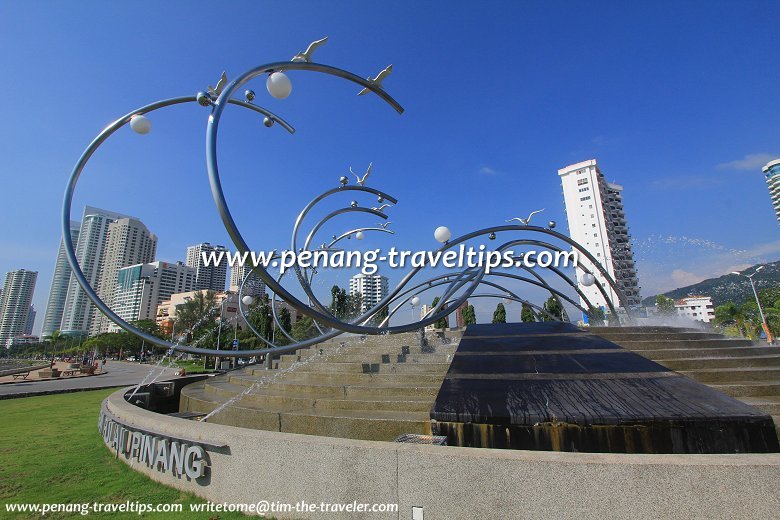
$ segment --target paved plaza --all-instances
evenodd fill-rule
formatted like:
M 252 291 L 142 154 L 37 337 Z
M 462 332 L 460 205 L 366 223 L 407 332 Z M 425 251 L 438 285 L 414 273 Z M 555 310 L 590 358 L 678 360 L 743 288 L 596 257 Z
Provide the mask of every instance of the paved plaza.
M 0 397 L 21 394 L 27 394 L 46 393 L 70 390 L 93 389 L 137 384 L 147 376 L 155 365 L 134 363 L 121 361 L 107 361 L 104 373 L 91 376 L 66 378 L 40 381 L 19 379 L 0 385 Z M 155 369 L 155 375 L 161 370 L 165 370 L 161 378 L 168 379 L 175 376 L 176 370 L 172 368 L 163 369 Z M 11 376 L 2 379 L 11 379 Z

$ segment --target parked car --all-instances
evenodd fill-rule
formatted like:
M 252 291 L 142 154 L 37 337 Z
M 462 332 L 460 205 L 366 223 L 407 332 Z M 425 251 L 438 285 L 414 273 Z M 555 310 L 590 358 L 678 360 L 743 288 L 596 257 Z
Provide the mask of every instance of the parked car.
M 126 358 L 126 361 L 133 362 L 137 361 L 137 358 L 134 356 L 130 356 Z

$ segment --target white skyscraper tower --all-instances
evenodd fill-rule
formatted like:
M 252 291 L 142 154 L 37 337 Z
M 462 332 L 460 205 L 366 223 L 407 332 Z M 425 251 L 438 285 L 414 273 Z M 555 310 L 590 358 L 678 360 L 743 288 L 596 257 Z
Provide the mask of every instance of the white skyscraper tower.
M 208 243 L 202 243 L 187 248 L 186 265 L 196 269 L 196 285 L 195 290 L 210 290 L 221 292 L 225 291 L 225 285 L 227 277 L 227 269 L 228 265 L 224 256 L 218 266 L 211 263 L 208 267 L 203 260 L 203 254 L 209 255 L 214 252 L 214 258 L 218 258 L 221 252 L 227 252 L 226 247 L 219 245 L 212 245 Z
M 361 310 L 364 312 L 378 304 L 384 298 L 389 294 L 388 278 L 378 274 L 368 275 L 360 273 L 352 277 L 350 280 L 349 294 L 353 296 L 359 292 L 362 296 L 362 303 Z
M 598 167 L 596 160 L 590 160 L 568 166 L 557 171 L 562 183 L 570 237 L 591 253 L 610 275 L 624 294 L 629 305 L 637 305 L 641 303 L 638 280 L 622 200 L 622 186 L 607 182 Z M 580 280 L 584 271 L 578 270 L 578 286 L 594 305 L 608 310 L 607 302 L 595 284 L 590 286 L 584 286 Z M 612 304 L 617 308 L 621 305 L 616 294 L 587 259 L 580 255 L 580 264 L 587 267 L 595 274 L 599 284 L 603 286 Z
M 51 336 L 53 332 L 60 329 L 71 275 L 71 270 L 66 258 L 63 242 L 61 238 L 55 265 L 53 277 L 50 290 L 40 337 L 44 338 Z M 71 221 L 70 226 L 70 231 L 71 239 L 74 244 L 78 243 L 80 223 L 76 221 Z
M 128 216 L 87 206 L 84 213 L 75 250 L 77 260 L 88 282 L 94 287 L 98 287 L 104 262 L 104 256 L 109 224 L 118 219 L 126 218 Z M 93 305 L 76 281 L 75 277 L 71 276 L 69 283 L 60 330 L 64 333 L 86 335 L 90 331 L 91 319 L 94 315 L 92 311 Z
M 778 221 L 780 224 L 780 159 L 776 159 L 768 163 L 762 168 L 770 195 L 773 206 Z
M 38 273 L 22 269 L 7 273 L 3 285 L 2 296 L 0 300 L 0 347 L 8 347 L 13 338 L 25 334 Z
M 113 310 L 113 296 L 117 281 L 117 276 L 119 269 L 131 265 L 153 262 L 156 253 L 157 237 L 138 219 L 127 217 L 110 222 L 108 226 L 103 263 L 99 277 L 97 288 L 99 297 Z M 93 307 L 93 315 L 90 319 L 90 334 L 107 332 L 111 322 Z

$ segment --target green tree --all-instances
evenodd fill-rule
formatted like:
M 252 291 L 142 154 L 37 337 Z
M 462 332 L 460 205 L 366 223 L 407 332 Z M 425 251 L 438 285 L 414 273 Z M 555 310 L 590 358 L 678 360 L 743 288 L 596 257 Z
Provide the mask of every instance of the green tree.
M 308 316 L 304 316 L 296 321 L 293 325 L 291 335 L 298 341 L 302 341 L 313 338 L 318 334 L 312 318 Z
M 378 326 L 387 318 L 389 314 L 389 310 L 387 306 L 380 309 L 371 319 L 370 324 L 374 326 Z M 385 326 L 389 325 L 388 322 Z
M 335 285 L 331 289 L 332 300 L 330 307 L 330 311 L 334 316 L 343 321 L 351 320 L 359 316 L 362 308 L 362 296 L 359 292 L 353 295 L 349 295 L 346 290 Z
M 186 335 L 186 342 L 191 343 L 198 342 L 200 346 L 214 347 L 216 343 L 216 337 L 213 332 L 217 325 L 217 319 L 220 307 L 214 291 L 199 291 L 194 294 L 192 298 L 176 308 L 175 327 L 179 334 Z
M 289 309 L 284 305 L 278 313 L 279 322 L 281 326 L 285 331 L 289 332 L 291 329 L 291 315 Z
M 563 321 L 565 312 L 563 307 L 558 299 L 551 295 L 546 301 L 543 307 L 553 318 L 546 315 L 542 315 L 541 319 L 544 321 Z
M 671 298 L 667 297 L 663 295 L 657 295 L 655 299 L 655 305 L 657 309 L 659 314 L 663 316 L 671 316 L 676 315 L 675 301 Z
M 606 317 L 605 313 L 603 309 L 599 307 L 590 307 L 587 314 L 588 318 L 588 324 L 591 326 L 603 326 L 605 322 Z
M 715 315 L 713 321 L 716 325 L 727 328 L 733 328 L 738 335 L 747 336 L 746 318 L 745 314 L 741 306 L 736 305 L 734 302 L 728 302 L 715 308 Z
M 132 322 L 132 324 L 143 332 L 144 332 L 159 338 L 163 338 L 163 334 L 155 320 L 145 319 L 147 320 L 140 320 Z
M 463 311 L 463 320 L 465 325 L 470 325 L 476 323 L 476 317 L 475 310 L 473 305 L 467 305 Z
M 438 320 L 434 324 L 435 329 L 444 329 L 449 327 L 448 316 L 444 316 Z M 440 300 L 440 297 L 435 297 L 432 303 L 432 308 L 435 308 L 438 304 Z M 448 307 L 444 304 L 440 310 L 444 310 Z
M 506 323 L 506 311 L 505 307 L 503 303 L 499 302 L 493 315 L 492 323 L 496 324 L 499 323 Z
M 522 304 L 521 317 L 521 321 L 527 323 L 536 321 L 536 318 L 532 309 L 530 306 L 524 303 Z
M 270 300 L 267 294 L 264 294 L 262 298 L 257 298 L 249 307 L 247 315 L 248 320 L 263 338 L 270 341 L 275 337 L 274 331 L 275 330 Z
M 282 306 L 277 312 L 277 316 L 282 329 L 289 334 L 291 334 L 292 327 L 291 322 L 291 315 L 287 306 Z M 289 339 L 280 331 L 277 325 L 275 336 L 271 336 L 275 338 L 275 343 L 281 346 L 286 345 L 290 343 Z

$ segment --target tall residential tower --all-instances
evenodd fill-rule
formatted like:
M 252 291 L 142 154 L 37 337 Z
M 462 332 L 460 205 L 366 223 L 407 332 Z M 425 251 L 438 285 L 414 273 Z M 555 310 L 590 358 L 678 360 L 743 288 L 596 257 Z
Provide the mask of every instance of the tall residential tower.
M 116 220 L 128 217 L 117 213 L 86 206 L 81 224 L 77 243 L 75 248 L 76 258 L 87 280 L 92 286 L 97 288 L 100 281 L 105 259 L 105 251 L 109 224 Z M 68 287 L 60 329 L 65 334 L 86 335 L 90 332 L 91 321 L 94 315 L 92 310 L 93 305 L 79 285 L 74 276 L 71 276 Z
M 0 300 L 0 347 L 10 346 L 12 339 L 17 336 L 25 335 L 38 272 L 21 269 L 9 272 L 6 275 Z
M 69 285 L 71 274 L 71 270 L 65 255 L 63 240 L 61 238 L 55 265 L 54 272 L 43 322 L 41 333 L 41 338 L 50 337 L 55 331 L 60 329 Z M 73 245 L 78 243 L 80 223 L 76 221 L 70 221 L 70 234 Z
M 378 304 L 381 300 L 387 296 L 389 292 L 388 283 L 388 278 L 378 274 L 369 275 L 360 273 L 354 276 L 350 280 L 349 294 L 354 295 L 358 293 L 362 294 L 362 301 L 361 310 L 364 312 Z
M 153 262 L 156 252 L 157 238 L 141 221 L 134 218 L 127 217 L 110 222 L 108 226 L 103 264 L 101 271 L 97 288 L 99 297 L 113 310 L 113 297 L 117 281 L 117 276 L 119 269 L 132 265 Z M 93 315 L 90 319 L 90 333 L 94 334 L 108 332 L 111 322 L 93 307 Z
M 765 165 L 762 170 L 769 190 L 770 196 L 778 222 L 780 223 L 780 159 L 777 159 Z
M 209 243 L 202 243 L 187 248 L 186 265 L 195 268 L 196 274 L 195 290 L 210 290 L 222 293 L 225 289 L 227 274 L 227 261 L 223 255 L 220 264 L 215 266 L 213 262 L 207 266 L 203 258 L 204 254 L 215 259 L 219 257 L 221 252 L 227 252 L 226 247 L 219 245 L 212 245 Z
M 626 297 L 628 305 L 637 305 L 641 303 L 639 287 L 628 228 L 623 207 L 622 195 L 623 187 L 606 181 L 595 159 L 573 164 L 557 171 L 562 183 L 570 237 L 591 253 L 613 279 Z M 596 285 L 586 286 L 581 283 L 583 271 L 577 269 L 578 286 L 594 306 L 607 308 L 607 302 Z M 580 255 L 579 263 L 594 272 L 599 283 L 604 287 L 609 299 L 616 308 L 621 305 L 616 294 L 608 285 L 601 275 L 597 274 L 591 263 Z

